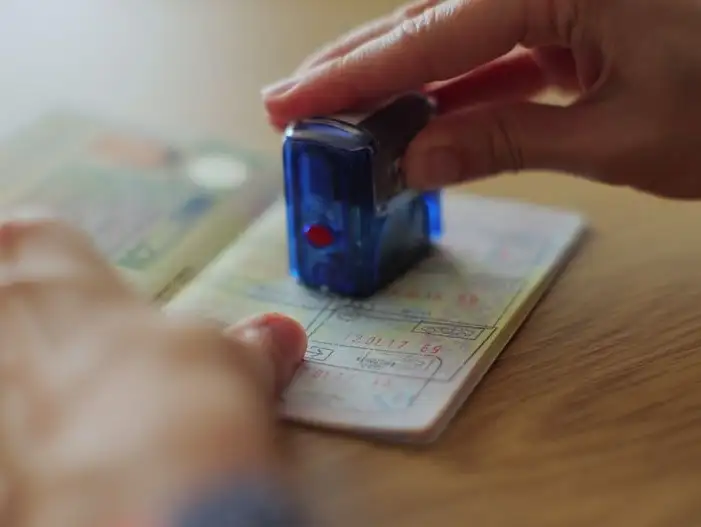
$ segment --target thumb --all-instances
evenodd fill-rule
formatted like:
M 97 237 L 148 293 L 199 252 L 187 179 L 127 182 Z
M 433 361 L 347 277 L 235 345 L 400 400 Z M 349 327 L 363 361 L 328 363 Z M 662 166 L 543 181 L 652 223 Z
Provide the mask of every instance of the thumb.
M 276 395 L 283 391 L 291 381 L 297 368 L 302 361 L 307 347 L 307 338 L 304 328 L 295 320 L 280 314 L 264 314 L 242 320 L 227 329 L 226 334 L 231 340 L 242 345 L 242 353 L 248 354 L 249 358 L 266 379 L 272 381 Z
M 560 107 L 531 103 L 518 103 L 512 105 L 485 107 L 446 114 L 435 119 L 415 138 L 406 151 L 403 161 L 403 167 L 409 184 L 416 188 L 435 188 L 505 172 L 532 169 L 558 170 L 586 174 L 596 171 L 597 161 L 615 138 L 615 134 L 601 117 L 604 113 L 602 108 L 585 104 Z

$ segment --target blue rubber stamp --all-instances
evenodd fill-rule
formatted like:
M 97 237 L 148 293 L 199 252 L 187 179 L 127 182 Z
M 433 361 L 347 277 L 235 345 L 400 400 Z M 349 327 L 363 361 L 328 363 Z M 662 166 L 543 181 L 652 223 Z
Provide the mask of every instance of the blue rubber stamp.
M 430 253 L 433 243 L 440 237 L 442 228 L 440 191 L 420 192 L 407 188 L 400 166 L 400 160 L 410 142 L 428 123 L 433 114 L 432 102 L 422 95 L 410 93 L 396 98 L 368 113 L 309 118 L 289 125 L 285 133 L 283 145 L 283 160 L 288 236 L 289 265 L 292 276 L 305 286 L 343 296 L 361 298 L 371 296 L 405 273 Z

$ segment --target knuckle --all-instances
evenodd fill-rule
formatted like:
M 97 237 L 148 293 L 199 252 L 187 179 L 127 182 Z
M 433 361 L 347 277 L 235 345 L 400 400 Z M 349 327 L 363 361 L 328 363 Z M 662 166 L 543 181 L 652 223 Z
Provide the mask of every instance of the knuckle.
M 487 165 L 486 170 L 491 173 L 495 173 L 505 171 L 519 171 L 523 169 L 525 165 L 523 149 L 520 147 L 521 143 L 516 135 L 515 128 L 506 114 L 499 112 L 495 112 L 491 117 L 491 121 L 487 128 Z
M 97 251 L 89 234 L 72 223 L 50 213 L 37 209 L 23 209 L 12 211 L 8 211 L 0 221 L 0 260 L 12 256 L 14 262 L 22 262 L 24 256 L 40 253 L 48 257 L 68 256 L 70 260 L 75 262 L 99 259 L 103 257 Z
M 522 12 L 520 18 L 523 24 L 521 43 L 528 47 L 539 45 L 545 42 L 555 41 L 560 44 L 568 44 L 572 42 L 573 37 L 581 19 L 581 7 L 583 2 L 576 0 L 528 0 L 522 3 Z
M 404 56 L 415 65 L 419 64 L 425 71 L 424 77 L 428 78 L 433 78 L 436 76 L 435 71 L 435 63 L 437 58 L 431 52 L 427 44 L 426 34 L 433 29 L 436 24 L 438 17 L 436 10 L 432 8 L 423 11 L 417 15 L 404 17 L 399 23 L 396 30 L 396 40 L 401 41 L 406 52 Z
M 338 91 L 337 95 L 341 98 L 353 101 L 357 101 L 362 100 L 367 87 L 377 85 L 379 81 L 381 72 L 369 72 L 362 79 L 352 75 L 347 75 L 348 72 L 353 72 L 357 68 L 358 64 L 363 62 L 365 56 L 356 51 L 355 52 L 342 55 L 325 66 L 324 77 L 330 79 L 337 79 L 336 88 Z
M 400 20 L 408 18 L 412 18 L 421 14 L 427 10 L 438 5 L 443 0 L 419 0 L 403 6 L 396 10 L 395 17 Z
M 47 231 L 60 230 L 65 230 L 71 228 L 65 222 L 45 211 L 39 209 L 21 208 L 4 211 L 3 217 L 0 220 L 0 229 L 7 233 L 12 232 L 16 237 L 25 238 L 31 237 Z
M 398 23 L 398 31 L 403 39 L 412 42 L 414 42 L 419 39 L 423 35 L 427 28 L 430 28 L 435 19 L 435 14 L 434 10 L 426 10 L 414 16 L 406 16 Z

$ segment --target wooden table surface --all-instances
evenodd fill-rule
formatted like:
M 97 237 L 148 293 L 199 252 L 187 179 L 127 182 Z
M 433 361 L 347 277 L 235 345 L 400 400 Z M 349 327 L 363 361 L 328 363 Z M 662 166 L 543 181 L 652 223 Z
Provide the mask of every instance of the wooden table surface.
M 591 218 L 592 234 L 568 269 L 521 330 L 438 443 L 423 449 L 402 448 L 311 431 L 293 433 L 300 455 L 300 473 L 319 514 L 331 525 L 454 526 L 701 526 L 701 236 L 701 205 L 662 201 L 623 189 L 612 189 L 555 173 L 503 176 L 468 187 L 470 191 L 580 209 Z M 393 0 L 199 0 L 193 3 L 182 0 L 0 0 L 0 134 L 5 134 L 54 105 L 69 106 L 149 127 L 212 132 L 277 155 L 280 140 L 266 125 L 259 98 L 259 87 L 291 71 L 306 54 L 340 32 L 397 5 Z

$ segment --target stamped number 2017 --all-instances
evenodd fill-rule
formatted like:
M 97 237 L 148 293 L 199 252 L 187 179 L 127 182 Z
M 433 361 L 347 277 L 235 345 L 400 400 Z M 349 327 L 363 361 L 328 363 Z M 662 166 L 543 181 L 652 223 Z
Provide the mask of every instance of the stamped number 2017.
M 358 346 L 368 346 L 399 350 L 404 348 L 409 344 L 408 340 L 393 339 L 374 335 L 350 334 L 346 337 L 346 341 Z

